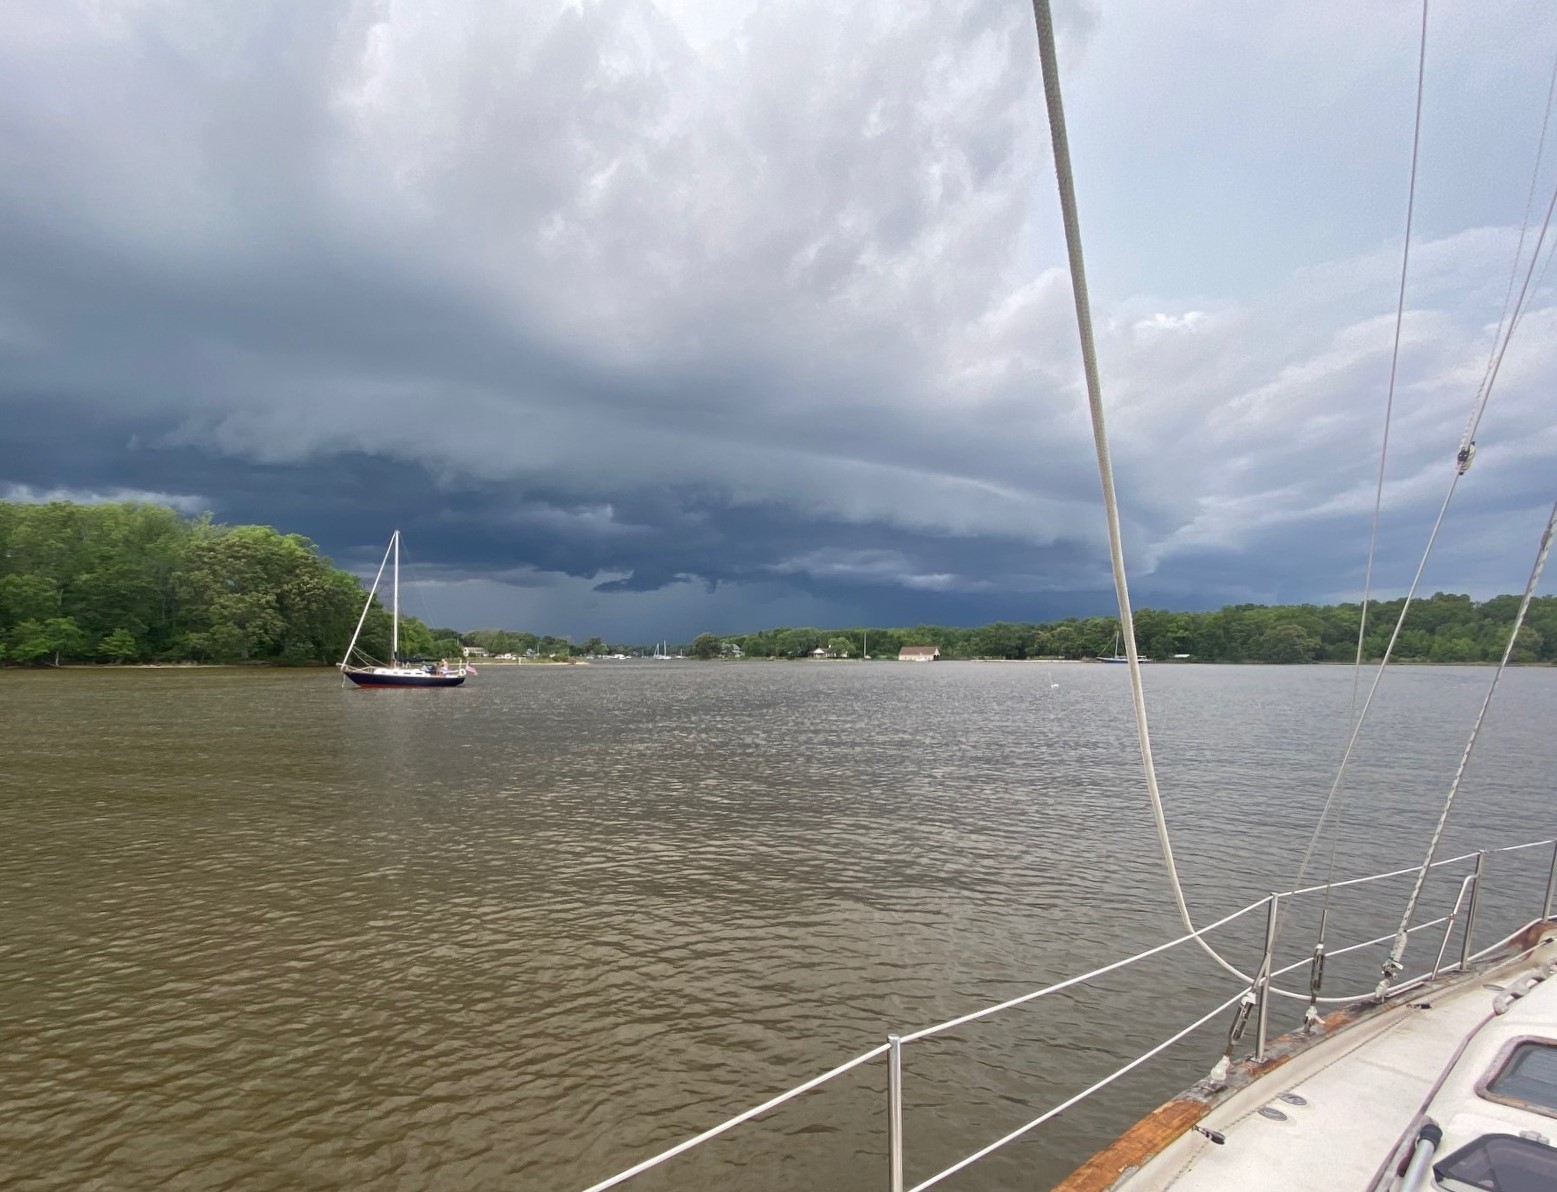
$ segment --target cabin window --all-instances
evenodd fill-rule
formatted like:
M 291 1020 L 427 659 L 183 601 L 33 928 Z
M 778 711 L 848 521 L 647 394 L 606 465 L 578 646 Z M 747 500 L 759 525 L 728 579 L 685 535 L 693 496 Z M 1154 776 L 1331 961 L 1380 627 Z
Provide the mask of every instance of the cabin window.
M 1435 1165 L 1434 1175 L 1445 1187 L 1479 1189 L 1489 1192 L 1548 1192 L 1557 1186 L 1557 1148 L 1529 1139 L 1505 1134 L 1484 1135 Z
M 1496 1073 L 1480 1090 L 1487 1098 L 1557 1113 L 1557 1047 L 1547 1042 L 1526 1040 L 1516 1044 Z

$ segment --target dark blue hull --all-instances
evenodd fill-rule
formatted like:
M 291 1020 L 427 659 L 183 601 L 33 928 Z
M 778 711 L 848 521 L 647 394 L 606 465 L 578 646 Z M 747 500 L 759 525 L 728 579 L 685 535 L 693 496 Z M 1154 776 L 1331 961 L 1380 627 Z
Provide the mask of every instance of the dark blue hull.
M 465 680 L 465 675 L 388 675 L 369 672 L 346 670 L 344 676 L 360 687 L 426 688 L 431 687 L 453 687 L 461 685 Z

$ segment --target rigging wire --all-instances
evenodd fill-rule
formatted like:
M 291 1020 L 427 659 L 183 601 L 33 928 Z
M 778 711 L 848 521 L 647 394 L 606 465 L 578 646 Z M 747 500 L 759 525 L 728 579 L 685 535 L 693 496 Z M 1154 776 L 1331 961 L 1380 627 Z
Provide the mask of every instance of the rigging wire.
M 1485 411 L 1513 334 L 1525 312 L 1525 303 L 1531 289 L 1531 282 L 1545 242 L 1557 204 L 1557 186 L 1554 187 L 1541 229 L 1511 318 L 1495 357 L 1485 389 L 1479 396 L 1461 441 L 1461 451 L 1474 448 L 1475 435 Z
M 1417 591 L 1458 485 L 1474 457 L 1475 435 L 1490 400 L 1512 337 L 1524 315 L 1533 277 L 1549 232 L 1554 212 L 1557 208 L 1557 186 L 1554 186 L 1539 235 L 1531 255 L 1512 315 L 1494 344 L 1493 355 L 1484 385 L 1477 391 L 1456 458 L 1454 471 L 1442 504 L 1433 525 L 1414 576 L 1360 712 L 1357 717 L 1310 845 L 1310 851 L 1344 782 L 1345 773 Z
M 1503 333 L 1510 305 L 1534 206 L 1554 100 L 1557 96 L 1557 56 L 1555 54 L 1544 115 L 1531 174 L 1530 184 L 1515 253 L 1512 259 L 1502 307 L 1485 369 L 1477 391 L 1478 398 L 1486 390 L 1497 353 L 1497 345 Z M 1541 282 L 1537 279 L 1537 290 Z
M 1452 808 L 1460 789 L 1481 729 L 1499 682 L 1507 667 L 1549 554 L 1554 531 L 1557 526 L 1557 500 L 1555 502 L 1541 538 L 1539 548 L 1503 653 L 1478 713 L 1429 843 L 1422 867 L 1418 872 L 1389 956 L 1385 962 L 1378 992 L 1381 996 L 1392 977 L 1400 971 L 1411 921 L 1415 914 L 1430 866 L 1437 851 Z
M 1421 133 L 1429 11 L 1429 0 L 1422 1 L 1413 131 L 1404 236 L 1391 357 L 1365 575 L 1347 723 L 1356 719 L 1365 643 L 1392 420 L 1412 238 Z M 1343 784 L 1338 782 L 1325 804 L 1303 857 L 1294 888 L 1302 887 L 1314 850 L 1325 827 L 1333 799 L 1337 818 L 1331 826 L 1332 842 L 1318 935 L 1318 947 L 1323 947 L 1328 919 L 1340 834 L 1340 819 L 1344 806 Z M 1508 289 L 1512 293 L 1512 273 Z
M 1547 248 L 1546 260 L 1542 267 L 1540 274 L 1535 278 L 1535 290 L 1538 294 L 1544 286 L 1546 275 L 1550 268 L 1553 256 L 1557 254 L 1557 240 Z

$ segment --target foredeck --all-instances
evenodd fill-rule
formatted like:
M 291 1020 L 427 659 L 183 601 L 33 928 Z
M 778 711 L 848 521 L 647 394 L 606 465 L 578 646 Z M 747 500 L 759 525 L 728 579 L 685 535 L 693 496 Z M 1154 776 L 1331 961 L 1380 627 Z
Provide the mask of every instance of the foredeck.
M 1557 944 L 1546 942 L 1530 955 L 1470 976 L 1448 988 L 1424 991 L 1421 1000 L 1381 1010 L 1318 1043 L 1214 1107 L 1198 1124 L 1225 1137 L 1222 1145 L 1191 1129 L 1137 1171 L 1111 1183 L 1122 1192 L 1150 1192 L 1171 1187 L 1179 1192 L 1259 1192 L 1263 1189 L 1387 1187 L 1397 1156 L 1396 1145 L 1410 1131 L 1463 1050 L 1469 1058 L 1501 1044 L 1483 1037 L 1489 1032 L 1512 1037 L 1550 1019 L 1557 1008 L 1557 982 L 1542 982 L 1500 1017 L 1492 1016 L 1498 990 L 1557 958 Z

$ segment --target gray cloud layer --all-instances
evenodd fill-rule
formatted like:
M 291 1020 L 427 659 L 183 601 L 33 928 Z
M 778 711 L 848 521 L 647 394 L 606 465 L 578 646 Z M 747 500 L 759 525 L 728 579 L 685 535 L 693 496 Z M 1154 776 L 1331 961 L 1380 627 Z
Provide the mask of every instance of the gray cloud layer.
M 400 524 L 421 560 L 427 614 L 437 619 L 652 636 L 795 619 L 964 619 L 1087 611 L 1106 602 L 1107 570 L 1027 9 L 1023 4 L 533 4 L 502 11 L 471 3 L 149 3 L 112 10 L 35 0 L 0 35 L 0 412 L 8 419 L 0 481 L 13 494 L 153 492 L 310 533 L 345 561 L 363 561 Z M 1334 6 L 1349 39 L 1332 55 L 1278 12 L 1195 50 L 1210 87 L 1257 51 L 1293 65 L 1243 104 L 1214 104 L 1165 31 L 1158 51 L 1141 38 L 1162 19 L 1153 7 L 1061 8 L 1089 239 L 1100 267 L 1098 319 L 1128 536 L 1142 594 L 1175 604 L 1348 595 L 1360 572 L 1391 329 L 1404 149 L 1399 125 L 1292 129 L 1287 96 L 1410 99 L 1410 34 Z M 1436 31 L 1447 80 L 1499 79 L 1456 116 L 1424 170 L 1455 174 L 1462 126 L 1496 118 L 1471 198 L 1430 204 L 1415 257 L 1389 490 L 1384 584 L 1403 584 L 1441 490 L 1505 289 L 1550 60 L 1507 4 Z M 1502 590 L 1526 570 L 1554 448 L 1548 402 L 1557 311 L 1543 287 L 1504 370 L 1444 588 Z M 1243 225 L 1220 237 L 1207 224 L 1239 209 L 1239 195 L 1206 191 L 1208 168 L 1248 180 L 1249 226 L 1265 228 L 1272 268 L 1252 267 Z M 1328 206 L 1350 189 L 1361 233 L 1305 230 L 1302 212 Z M 1299 177 L 1281 155 L 1341 164 L 1367 149 L 1349 184 Z M 1168 290 L 1154 259 L 1178 261 L 1189 280 Z M 1184 159 L 1141 153 L 1162 128 Z

